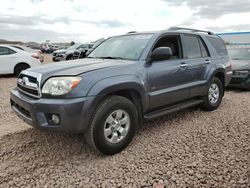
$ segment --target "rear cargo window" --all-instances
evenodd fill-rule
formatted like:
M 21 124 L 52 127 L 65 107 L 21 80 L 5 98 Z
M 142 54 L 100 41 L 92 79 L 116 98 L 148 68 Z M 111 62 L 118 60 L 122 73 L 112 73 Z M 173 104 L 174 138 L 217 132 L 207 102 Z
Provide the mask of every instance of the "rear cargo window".
M 228 53 L 225 45 L 222 39 L 213 37 L 207 37 L 208 40 L 214 48 L 218 54 L 218 55 L 223 56 L 229 55 L 228 54 Z

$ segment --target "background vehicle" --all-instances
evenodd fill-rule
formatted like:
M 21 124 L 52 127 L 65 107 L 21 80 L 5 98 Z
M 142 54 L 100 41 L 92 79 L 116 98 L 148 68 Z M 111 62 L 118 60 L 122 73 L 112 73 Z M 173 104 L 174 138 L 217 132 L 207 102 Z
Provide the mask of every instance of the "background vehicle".
M 74 51 L 73 54 L 72 59 L 76 59 L 85 58 L 88 51 L 91 50 L 94 45 L 93 43 L 91 43 L 87 44 L 81 45 L 81 48 Z M 66 54 L 68 53 L 67 51 Z
M 4 45 L 0 45 L 0 74 L 12 74 L 14 73 L 17 77 L 21 71 L 31 67 L 35 67 L 40 66 L 42 61 L 43 61 L 43 57 L 40 54 L 27 52 L 11 46 Z
M 145 119 L 151 119 L 179 110 L 200 104 L 204 110 L 214 110 L 218 108 L 224 95 L 224 89 L 230 81 L 232 73 L 228 53 L 224 43 L 221 38 L 210 32 L 183 28 L 172 28 L 161 32 L 130 33 L 109 38 L 102 43 L 89 54 L 87 58 L 45 66 L 24 71 L 19 75 L 17 86 L 11 93 L 11 106 L 19 117 L 36 128 L 51 131 L 84 133 L 88 144 L 94 149 L 104 154 L 114 154 L 121 151 L 130 143 L 134 136 L 138 125 Z M 28 89 L 26 83 L 30 84 Z M 22 97 L 27 95 L 30 97 Z
M 53 61 L 70 60 L 71 60 L 73 59 L 73 55 L 76 50 L 77 50 L 81 51 L 79 52 L 84 51 L 87 49 L 88 49 L 88 44 L 77 43 L 75 44 L 74 45 L 69 47 L 70 48 L 59 50 L 55 50 L 57 51 L 53 52 Z
M 231 81 L 229 85 L 229 87 L 234 88 L 238 88 L 250 90 L 250 46 L 239 46 L 235 47 L 230 47 L 228 48 L 229 54 L 232 60 L 232 67 L 233 73 Z

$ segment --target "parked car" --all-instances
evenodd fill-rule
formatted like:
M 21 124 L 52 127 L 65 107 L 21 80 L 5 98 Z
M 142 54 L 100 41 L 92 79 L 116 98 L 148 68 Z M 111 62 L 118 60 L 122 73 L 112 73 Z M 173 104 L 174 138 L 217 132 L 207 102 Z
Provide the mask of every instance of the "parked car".
M 72 59 L 76 59 L 85 58 L 88 51 L 91 50 L 94 45 L 93 43 L 91 43 L 87 44 L 81 45 L 81 48 L 78 49 L 73 52 L 73 54 Z M 66 54 L 68 53 L 67 51 Z
M 17 48 L 24 51 L 24 48 L 18 45 L 12 45 L 12 47 Z
M 73 59 L 73 55 L 76 50 L 80 50 L 81 51 L 85 50 L 87 46 L 85 45 L 87 44 L 77 43 L 75 44 L 74 45 L 69 47 L 70 48 L 60 50 L 56 50 L 53 54 L 53 61 L 69 60 L 72 60 Z
M 11 106 L 18 116 L 29 124 L 41 130 L 64 132 L 84 133 L 87 143 L 94 149 L 104 154 L 112 155 L 124 149 L 131 141 L 135 134 L 137 126 L 145 120 L 151 119 L 186 108 L 199 105 L 206 110 L 214 110 L 218 108 L 224 95 L 224 89 L 230 81 L 232 73 L 228 52 L 222 39 L 211 32 L 181 28 L 174 28 L 158 32 L 132 33 L 109 38 L 102 43 L 89 54 L 87 58 L 47 65 L 40 68 L 35 68 L 22 72 L 18 78 L 17 87 L 11 91 Z
M 250 90 L 250 47 L 248 46 L 240 46 L 236 47 L 232 47 L 228 48 L 229 53 L 232 60 L 232 67 L 233 73 L 231 81 L 229 85 L 230 88 L 238 88 Z
M 31 67 L 36 67 L 40 66 L 42 61 L 43 61 L 43 57 L 39 54 L 37 53 L 33 53 L 27 52 L 18 48 L 6 45 L 0 45 L 0 74 L 13 74 L 17 76 L 18 76 L 21 71 Z

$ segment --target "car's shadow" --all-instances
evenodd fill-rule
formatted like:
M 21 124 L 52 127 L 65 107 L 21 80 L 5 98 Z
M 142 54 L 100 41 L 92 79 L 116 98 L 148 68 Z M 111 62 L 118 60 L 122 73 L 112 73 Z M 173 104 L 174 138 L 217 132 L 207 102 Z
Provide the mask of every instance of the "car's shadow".
M 4 75 L 0 75 L 0 78 L 17 78 L 15 75 L 11 74 L 8 74 Z
M 234 91 L 232 92 L 242 93 L 249 92 L 250 90 L 237 88 L 226 88 L 225 92 L 226 91 L 227 92 L 231 92 Z

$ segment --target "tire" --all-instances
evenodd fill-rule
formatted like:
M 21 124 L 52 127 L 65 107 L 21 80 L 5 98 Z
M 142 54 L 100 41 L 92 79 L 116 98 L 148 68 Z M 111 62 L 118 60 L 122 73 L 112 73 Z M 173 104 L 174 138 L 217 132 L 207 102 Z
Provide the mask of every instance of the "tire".
M 31 67 L 27 64 L 20 63 L 22 64 L 17 64 L 14 69 L 14 74 L 17 78 L 21 72 L 22 71 Z
M 202 105 L 200 106 L 205 110 L 212 111 L 217 109 L 219 107 L 222 100 L 223 95 L 224 93 L 224 89 L 221 80 L 216 77 L 214 77 L 212 81 L 210 83 L 207 89 L 206 94 L 204 97 L 204 101 Z
M 66 60 L 73 60 L 73 55 L 70 55 L 66 57 Z
M 112 155 L 120 152 L 129 145 L 133 138 L 135 134 L 138 121 L 138 116 L 137 109 L 131 101 L 126 98 L 119 96 L 111 96 L 104 99 L 98 106 L 95 112 L 94 112 L 87 131 L 85 134 L 85 138 L 89 146 L 96 151 L 106 155 Z M 119 119 L 116 125 L 114 120 Z M 119 121 L 122 124 L 118 124 Z

